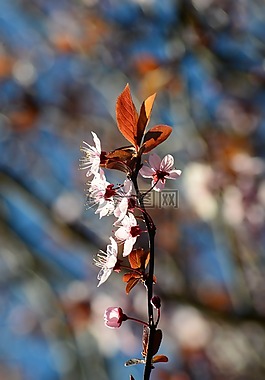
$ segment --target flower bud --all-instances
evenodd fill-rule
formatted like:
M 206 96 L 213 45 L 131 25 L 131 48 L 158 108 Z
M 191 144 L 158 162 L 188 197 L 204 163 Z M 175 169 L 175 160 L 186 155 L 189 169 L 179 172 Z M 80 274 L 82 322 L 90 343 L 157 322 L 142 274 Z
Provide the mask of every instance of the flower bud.
M 121 325 L 123 321 L 127 320 L 127 316 L 125 315 L 120 307 L 110 307 L 106 309 L 104 315 L 104 322 L 107 327 L 112 328 L 119 328 Z
M 153 296 L 151 300 L 152 305 L 157 309 L 160 309 L 161 307 L 161 300 L 159 296 Z

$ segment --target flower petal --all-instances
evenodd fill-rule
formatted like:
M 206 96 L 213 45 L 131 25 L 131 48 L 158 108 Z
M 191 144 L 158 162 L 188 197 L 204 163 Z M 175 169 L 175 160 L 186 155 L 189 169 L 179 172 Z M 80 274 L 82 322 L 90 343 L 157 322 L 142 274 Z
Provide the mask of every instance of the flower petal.
M 165 185 L 165 181 L 164 184 L 162 181 L 158 181 L 156 185 L 154 186 L 154 190 L 159 192 L 164 189 Z M 152 186 L 154 185 L 154 181 L 152 181 Z
M 160 170 L 161 159 L 160 158 L 156 153 L 152 153 L 151 155 L 150 153 L 149 159 L 149 163 L 152 168 L 156 170 Z
M 128 215 L 129 219 L 130 227 L 135 226 L 137 225 L 137 221 L 133 214 L 134 213 L 129 212 Z
M 100 159 L 99 157 L 95 157 L 93 160 L 93 162 L 91 164 L 90 172 L 89 170 L 86 175 L 87 176 L 91 176 L 89 175 L 93 174 L 95 175 L 98 171 L 100 163 Z M 89 172 L 92 174 L 88 175 Z
M 165 172 L 169 172 L 174 165 L 174 159 L 172 155 L 168 154 L 162 159 L 160 166 L 160 170 Z
M 127 239 L 124 244 L 123 254 L 123 258 L 124 257 L 128 256 L 131 252 L 133 248 L 134 243 L 135 243 L 137 238 L 136 237 L 132 237 L 128 239 Z
M 112 269 L 110 269 L 102 268 L 98 274 L 97 278 L 99 281 L 98 285 L 96 286 L 98 287 L 104 283 L 109 277 L 112 272 Z
M 99 177 L 100 179 L 106 186 L 110 184 L 107 180 L 106 182 L 106 178 L 105 175 L 104 170 L 100 168 L 99 171 Z
M 117 256 L 118 250 L 118 246 L 116 240 L 112 237 L 110 237 L 111 244 L 107 245 L 107 254 Z
M 122 220 L 121 222 L 122 226 L 128 230 L 129 232 L 131 225 L 130 219 L 128 215 L 125 215 L 125 216 Z
M 108 270 L 112 270 L 115 266 L 117 262 L 117 257 L 115 255 L 111 255 L 108 259 L 106 263 L 106 267 Z
M 131 195 L 132 190 L 133 186 L 132 181 L 130 179 L 126 179 L 124 182 L 124 191 L 126 195 Z
M 115 233 L 116 238 L 122 241 L 126 240 L 130 235 L 129 230 L 124 227 L 123 226 L 119 228 L 118 229 Z
M 164 177 L 167 179 L 176 179 L 181 175 L 182 171 L 177 169 L 172 169 L 174 170 L 169 171 L 169 174 Z
M 99 212 L 99 217 L 100 219 L 104 216 L 110 215 L 114 211 L 114 207 L 115 207 L 113 202 L 111 201 L 107 201 L 100 199 L 98 208 L 97 209 L 95 212 L 95 214 L 98 214 Z
M 141 177 L 148 178 L 152 178 L 155 173 L 155 170 L 154 169 L 149 167 L 145 165 L 140 169 L 139 173 L 143 176 Z
M 91 134 L 92 134 L 96 149 L 96 150 L 99 154 L 100 156 L 101 150 L 101 144 L 100 140 L 96 134 L 96 132 L 95 134 L 92 130 Z
M 114 211 L 114 216 L 118 218 L 116 222 L 114 222 L 114 226 L 117 226 L 120 222 L 125 216 L 127 212 L 128 206 L 128 200 L 125 196 L 117 206 Z

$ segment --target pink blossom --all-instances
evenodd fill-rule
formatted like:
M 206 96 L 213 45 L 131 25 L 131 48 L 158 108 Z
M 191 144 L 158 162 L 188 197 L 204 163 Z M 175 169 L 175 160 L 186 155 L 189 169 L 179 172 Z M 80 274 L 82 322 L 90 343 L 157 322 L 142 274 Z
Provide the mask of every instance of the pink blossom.
M 142 232 L 134 216 L 130 211 L 127 216 L 125 216 L 121 222 L 121 225 L 115 233 L 115 237 L 121 242 L 124 242 L 123 255 L 124 257 L 129 255 L 130 254 L 137 239 L 137 238 L 141 233 Z
M 114 185 L 109 183 L 106 179 L 104 172 L 101 168 L 98 173 L 96 173 L 90 185 L 89 192 L 90 198 L 93 198 L 95 204 L 98 204 L 98 207 L 95 213 L 98 214 L 101 219 L 103 216 L 109 215 L 113 212 L 115 208 L 114 203 L 114 195 L 116 194 L 116 190 L 114 189 Z
M 122 219 L 124 218 L 127 213 L 128 209 L 132 209 L 135 205 L 135 199 L 131 197 L 133 186 L 132 181 L 128 179 L 127 178 L 124 182 L 123 189 L 119 193 L 121 200 L 117 205 L 114 211 L 114 215 L 118 218 L 116 222 L 115 221 L 114 226 L 117 226 Z
M 157 191 L 161 191 L 165 185 L 166 179 L 177 179 L 181 174 L 181 170 L 173 169 L 174 163 L 174 159 L 172 155 L 168 154 L 161 160 L 159 156 L 155 153 L 149 155 L 149 166 L 144 165 L 140 170 L 140 174 L 145 178 L 152 178 L 152 187 Z
M 107 327 L 112 328 L 118 328 L 121 326 L 122 322 L 126 320 L 127 318 L 127 316 L 125 315 L 120 307 L 110 307 L 106 309 L 104 315 L 104 322 Z
M 87 176 L 95 175 L 98 171 L 101 163 L 103 163 L 105 159 L 106 152 L 101 151 L 101 144 L 100 140 L 96 134 L 97 133 L 91 132 L 92 134 L 95 146 L 90 145 L 84 141 L 83 140 L 84 147 L 83 145 L 80 149 L 84 154 L 84 158 L 83 156 L 80 160 L 80 168 L 83 169 L 87 169 L 86 177 Z
M 97 256 L 94 260 L 95 265 L 101 268 L 99 273 L 98 274 L 97 279 L 99 280 L 98 287 L 102 284 L 108 279 L 111 274 L 113 270 L 118 270 L 119 265 L 117 265 L 118 259 L 117 260 L 118 248 L 117 243 L 111 236 L 110 238 L 111 244 L 107 245 L 107 252 L 100 250 Z

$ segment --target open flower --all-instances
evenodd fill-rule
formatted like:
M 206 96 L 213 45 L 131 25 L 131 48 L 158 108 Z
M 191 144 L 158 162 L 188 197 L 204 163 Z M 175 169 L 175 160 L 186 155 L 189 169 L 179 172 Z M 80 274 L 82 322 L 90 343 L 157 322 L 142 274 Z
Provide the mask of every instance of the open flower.
M 123 321 L 127 320 L 127 316 L 125 315 L 120 307 L 110 307 L 106 309 L 104 315 L 104 322 L 107 327 L 112 328 L 119 328 L 121 325 Z
M 181 175 L 181 170 L 173 169 L 174 163 L 174 159 L 172 155 L 168 154 L 161 160 L 159 156 L 155 153 L 149 155 L 149 166 L 144 165 L 139 172 L 145 178 L 152 178 L 152 187 L 157 191 L 161 191 L 165 185 L 166 179 L 175 179 Z
M 136 241 L 138 236 L 140 235 L 142 231 L 137 223 L 137 222 L 133 214 L 129 212 L 128 215 L 125 216 L 121 222 L 121 225 L 115 233 L 115 237 L 121 242 L 124 242 L 123 255 L 124 257 L 129 255 L 131 252 Z
M 90 198 L 92 198 L 94 203 L 99 205 L 95 213 L 98 214 L 101 219 L 103 216 L 109 215 L 113 212 L 115 208 L 114 201 L 114 195 L 116 195 L 116 190 L 114 189 L 114 185 L 109 183 L 106 179 L 104 172 L 101 168 L 100 171 L 96 174 L 91 182 L 89 190 L 89 194 Z
M 120 270 L 117 257 L 118 252 L 118 248 L 117 243 L 111 236 L 110 238 L 111 244 L 107 245 L 107 252 L 100 250 L 97 256 L 94 260 L 95 265 L 101 268 L 99 273 L 98 274 L 97 279 L 99 280 L 98 287 L 102 284 L 108 279 L 111 274 L 113 270 L 119 271 Z
M 100 140 L 96 134 L 97 133 L 91 132 L 92 134 L 95 146 L 90 145 L 84 141 L 83 140 L 84 147 L 83 145 L 80 149 L 84 154 L 84 158 L 83 156 L 80 160 L 80 168 L 83 169 L 87 169 L 86 177 L 87 176 L 95 175 L 98 171 L 101 163 L 104 163 L 106 154 L 106 152 L 101 151 L 101 144 Z

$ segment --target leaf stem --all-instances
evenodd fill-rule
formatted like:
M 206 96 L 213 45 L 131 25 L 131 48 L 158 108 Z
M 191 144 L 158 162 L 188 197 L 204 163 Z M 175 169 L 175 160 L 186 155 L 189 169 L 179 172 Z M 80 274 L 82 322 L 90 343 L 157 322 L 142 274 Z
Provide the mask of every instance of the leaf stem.
M 127 316 L 127 320 L 130 320 L 141 324 L 145 326 L 149 326 L 147 325 L 149 324 L 141 320 L 136 318 L 130 317 Z
M 158 179 L 150 188 L 151 189 L 149 189 L 145 192 L 141 194 L 141 198 L 143 199 L 148 193 L 152 191 L 159 181 Z

